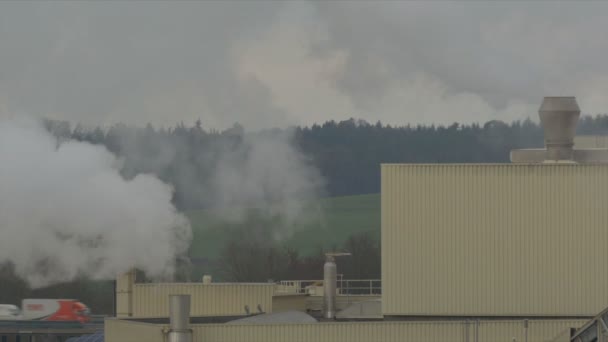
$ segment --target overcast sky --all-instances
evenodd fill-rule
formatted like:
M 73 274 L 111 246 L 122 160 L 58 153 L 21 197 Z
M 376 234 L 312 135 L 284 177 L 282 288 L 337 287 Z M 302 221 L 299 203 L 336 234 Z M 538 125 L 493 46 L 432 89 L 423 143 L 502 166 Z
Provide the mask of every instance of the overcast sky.
M 191 123 L 200 117 L 205 127 L 224 128 L 237 121 L 250 128 L 280 126 L 356 118 L 393 124 L 422 123 L 483 122 L 493 119 L 509 121 L 530 116 L 534 118 L 544 95 L 576 95 L 584 113 L 608 113 L 608 42 L 608 2 L 511 2 L 311 1 L 135 2 L 32 2 L 0 2 L 0 7 L 0 115 L 31 115 L 65 119 L 86 124 L 110 124 L 118 121 L 137 124 L 171 125 L 181 121 Z

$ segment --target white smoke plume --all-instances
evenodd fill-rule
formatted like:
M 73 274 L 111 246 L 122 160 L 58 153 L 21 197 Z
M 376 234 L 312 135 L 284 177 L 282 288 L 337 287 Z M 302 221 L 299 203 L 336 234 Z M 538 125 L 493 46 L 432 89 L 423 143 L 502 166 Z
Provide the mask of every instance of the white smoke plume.
M 238 124 L 216 136 L 201 132 L 191 134 L 191 139 L 200 139 L 207 142 L 200 144 L 192 144 L 178 134 L 171 137 L 161 134 L 147 135 L 146 130 L 131 127 L 113 131 L 118 138 L 113 140 L 120 156 L 124 157 L 126 174 L 130 176 L 130 170 L 142 170 L 159 175 L 172 174 L 166 180 L 174 185 L 177 191 L 176 203 L 185 210 L 197 210 L 201 209 L 218 221 L 232 223 L 250 222 L 250 213 L 274 221 L 276 238 L 287 238 L 296 228 L 305 224 L 322 222 L 323 217 L 318 199 L 324 195 L 324 179 L 311 160 L 296 147 L 294 130 L 271 130 L 248 132 Z
M 0 119 L 0 263 L 13 262 L 17 271 L 33 288 L 71 280 L 83 275 L 96 279 L 111 279 L 135 266 L 154 278 L 171 276 L 175 269 L 174 259 L 187 251 L 191 238 L 191 232 L 188 220 L 176 211 L 171 202 L 173 188 L 151 175 L 141 174 L 127 180 L 120 175 L 120 164 L 115 156 L 102 147 L 80 142 L 70 141 L 60 143 L 46 131 L 39 122 L 16 119 Z
M 325 183 L 317 168 L 312 165 L 305 155 L 294 147 L 292 132 L 284 131 L 280 133 L 266 133 L 248 134 L 243 137 L 243 143 L 238 149 L 222 154 L 212 177 L 212 191 L 215 203 L 213 207 L 224 219 L 235 222 L 242 221 L 249 209 L 255 209 L 267 215 L 281 220 L 282 230 L 275 232 L 275 237 L 280 238 L 288 237 L 298 224 L 322 222 L 323 217 L 322 212 L 316 203 L 323 196 Z

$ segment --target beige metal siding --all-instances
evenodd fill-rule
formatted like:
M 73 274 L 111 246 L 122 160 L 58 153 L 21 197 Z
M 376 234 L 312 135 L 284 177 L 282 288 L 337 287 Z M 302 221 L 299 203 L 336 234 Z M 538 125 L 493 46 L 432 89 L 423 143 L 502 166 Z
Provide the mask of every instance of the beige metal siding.
M 461 323 L 443 323 L 439 324 L 426 322 L 408 323 L 373 323 L 368 322 L 364 323 L 323 323 L 301 324 L 251 325 L 216 325 L 194 326 L 193 342 L 308 342 L 312 341 L 319 342 L 405 342 L 409 341 L 416 342 L 450 342 L 461 341 L 463 327 Z
M 555 342 L 570 341 L 570 328 L 581 328 L 586 322 L 586 320 L 555 320 L 553 321 L 545 321 L 539 324 L 529 323 L 529 331 L 528 333 L 530 341 L 548 341 Z
M 546 316 L 592 316 L 608 305 L 608 273 L 605 268 L 608 252 L 608 165 L 545 165 L 513 164 L 491 165 L 382 165 L 382 261 L 383 313 L 387 315 Z
M 308 296 L 301 294 L 297 294 L 295 295 L 275 295 L 272 300 L 273 305 L 272 312 L 274 313 L 288 311 L 296 310 L 297 311 L 306 312 L 307 300 Z
M 293 342 L 394 342 L 477 342 L 487 341 L 498 342 L 512 342 L 514 337 L 521 342 L 525 341 L 525 335 L 524 320 L 499 322 L 489 321 L 473 322 L 456 321 L 444 322 L 431 321 L 425 322 L 382 322 L 287 324 L 263 325 L 193 325 L 193 342 L 281 342 L 288 341 Z M 578 327 L 583 325 L 585 321 L 575 320 L 560 320 L 550 321 L 530 321 L 528 331 L 528 342 L 540 342 L 551 341 L 558 336 L 563 337 L 563 332 L 572 327 Z
M 538 321 L 532 320 L 528 322 L 527 334 L 526 334 L 525 321 L 487 321 L 479 323 L 473 322 L 470 324 L 478 326 L 478 341 L 485 341 L 507 342 L 518 341 L 526 341 L 526 335 L 529 342 L 537 341 L 541 342 L 554 341 L 562 341 L 564 337 L 569 341 L 569 334 L 570 328 L 577 328 L 585 324 L 586 320 L 546 320 Z
M 124 317 L 128 317 L 132 316 L 132 294 L 133 286 L 135 279 L 135 271 L 131 271 L 120 275 L 117 277 L 116 284 L 116 314 L 118 318 Z
M 172 294 L 191 294 L 191 316 L 200 316 L 244 315 L 246 304 L 252 313 L 256 312 L 259 304 L 264 312 L 272 312 L 272 298 L 275 284 L 227 284 L 215 283 L 206 285 L 198 283 L 164 283 L 159 284 L 134 284 L 133 289 L 133 317 L 168 317 L 168 297 Z
M 593 148 L 608 148 L 608 135 L 599 136 L 590 135 L 586 136 L 574 136 L 574 146 L 576 149 Z
M 113 319 L 106 319 L 104 326 L 104 338 L 106 342 L 164 342 L 164 336 L 162 332 L 163 326 L 159 325 L 142 323 L 136 322 L 124 321 Z
M 380 299 L 380 295 L 337 295 L 336 298 L 336 309 L 341 310 L 353 304 L 365 301 Z M 308 296 L 306 302 L 306 309 L 314 311 L 322 310 L 323 306 L 323 296 Z
M 436 342 L 481 342 L 485 341 L 500 342 L 525 341 L 526 333 L 524 320 L 515 321 L 436 321 L 414 322 L 363 322 L 295 324 L 268 324 L 244 325 L 208 324 L 192 325 L 193 342 L 308 342 L 312 341 L 319 342 Z M 167 326 L 109 319 L 105 326 L 105 334 L 107 342 L 144 341 L 158 342 L 163 341 L 162 332 Z M 585 322 L 581 320 L 530 320 L 528 324 L 527 342 L 569 342 L 569 329 L 581 327 Z

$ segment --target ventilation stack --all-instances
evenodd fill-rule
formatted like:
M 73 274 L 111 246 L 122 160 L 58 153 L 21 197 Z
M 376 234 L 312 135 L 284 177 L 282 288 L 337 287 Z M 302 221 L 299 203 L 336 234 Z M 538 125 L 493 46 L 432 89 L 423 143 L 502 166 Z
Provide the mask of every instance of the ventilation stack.
M 574 143 L 577 123 L 580 116 L 580 110 L 575 97 L 545 97 L 539 110 L 539 114 L 540 120 L 544 133 L 545 148 L 520 149 L 512 150 L 510 154 L 510 159 L 512 163 L 558 163 L 562 164 L 585 163 L 608 163 L 608 149 L 604 148 L 575 148 Z
M 337 289 L 337 266 L 335 261 L 335 257 L 352 255 L 349 253 L 326 253 L 326 261 L 324 265 L 324 279 L 323 283 L 324 289 L 324 299 L 323 314 L 325 319 L 334 319 L 337 311 L 336 303 Z
M 169 342 L 192 342 L 192 331 L 189 326 L 190 322 L 190 295 L 169 295 L 170 327 L 167 340 Z
M 539 110 L 539 117 L 544 130 L 544 137 L 546 149 L 545 162 L 563 162 L 574 161 L 574 137 L 578 120 L 580 116 L 580 110 L 575 97 L 545 97 Z

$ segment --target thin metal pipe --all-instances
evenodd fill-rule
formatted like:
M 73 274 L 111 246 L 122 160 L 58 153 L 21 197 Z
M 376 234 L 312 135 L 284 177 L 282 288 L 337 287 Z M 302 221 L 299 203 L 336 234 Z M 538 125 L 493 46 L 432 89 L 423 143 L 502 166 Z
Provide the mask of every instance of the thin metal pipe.
M 169 342 L 192 342 L 192 332 L 189 326 L 190 316 L 190 295 L 169 295 L 170 327 L 167 340 Z

